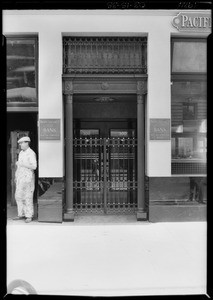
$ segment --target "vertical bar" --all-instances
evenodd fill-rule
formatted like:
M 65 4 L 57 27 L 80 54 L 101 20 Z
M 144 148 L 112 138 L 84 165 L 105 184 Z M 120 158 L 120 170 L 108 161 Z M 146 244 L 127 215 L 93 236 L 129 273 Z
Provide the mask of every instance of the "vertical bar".
M 115 139 L 115 147 L 114 151 L 115 155 L 114 153 L 115 166 L 117 161 L 116 175 L 117 183 L 116 181 L 115 197 L 116 201 L 115 202 L 115 206 L 116 204 L 119 208 L 119 194 L 120 178 L 120 174 L 119 176 L 120 171 L 119 156 L 119 149 L 120 145 L 119 141 L 120 141 L 118 137 L 116 138 Z
M 103 140 L 104 142 L 103 148 L 104 147 L 103 155 L 104 163 L 103 161 L 104 169 L 104 179 L 103 186 L 104 192 L 103 190 L 104 198 L 104 211 L 106 214 L 107 210 L 107 185 L 106 187 L 107 183 L 107 174 L 106 170 L 107 160 L 106 156 L 107 154 L 107 149 L 106 145 L 107 141 L 105 137 Z
M 66 208 L 67 206 L 66 212 L 64 215 L 64 219 L 67 221 L 74 221 L 73 199 L 73 95 L 71 94 L 67 94 L 65 95 L 66 117 Z
M 79 150 L 80 164 L 80 209 L 82 212 L 82 203 L 83 197 L 82 197 L 84 193 L 83 192 L 83 188 L 84 180 L 82 172 L 82 164 L 83 166 L 82 159 L 82 139 L 80 134 L 79 146 Z
M 146 218 L 145 205 L 145 186 L 144 179 L 145 181 L 144 166 L 144 115 L 144 102 L 143 95 L 139 94 L 138 93 L 137 100 L 137 131 L 138 137 L 137 136 L 138 141 L 137 162 L 138 169 L 137 167 L 138 180 L 137 199 L 138 204 L 137 213 L 137 220 L 142 220 Z
M 121 202 L 123 210 L 125 210 L 125 201 L 124 197 L 125 193 L 124 195 L 125 187 L 125 138 L 124 136 L 122 143 L 123 143 L 122 147 L 123 145 L 123 149 L 122 153 L 123 151 L 122 156 L 123 154 L 122 173 L 123 173 L 122 176 L 122 195 L 123 199 L 122 199 L 123 201 Z
M 130 185 L 131 187 L 130 178 L 130 161 L 131 157 L 130 150 L 130 140 L 129 135 L 128 133 L 127 145 L 128 143 L 127 148 L 127 204 L 130 209 L 130 198 L 131 190 Z
M 90 168 L 90 172 L 91 176 L 90 175 L 91 185 L 91 195 L 89 203 L 90 205 L 91 211 L 92 209 L 93 200 L 94 188 L 94 177 L 92 171 L 92 162 L 94 155 L 93 151 L 92 138 L 90 134 L 90 148 L 89 146 L 90 152 L 90 162 L 88 168 Z
M 104 161 L 103 154 L 104 156 L 103 151 L 103 139 L 99 137 L 100 146 L 101 156 L 101 175 L 100 173 L 101 177 L 100 175 L 101 180 L 100 185 L 101 183 L 101 201 L 100 206 L 101 204 L 101 209 L 103 208 L 104 204 L 104 196 L 103 181 L 103 171 L 104 173 L 103 166 L 103 162 L 104 164 L 103 159 Z

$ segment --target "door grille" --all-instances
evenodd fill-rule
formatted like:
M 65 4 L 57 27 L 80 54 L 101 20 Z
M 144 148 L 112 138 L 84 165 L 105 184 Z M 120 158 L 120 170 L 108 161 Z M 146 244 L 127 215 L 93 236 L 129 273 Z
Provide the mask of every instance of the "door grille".
M 135 138 L 74 138 L 74 180 L 73 184 L 74 190 L 74 209 L 77 213 L 81 212 L 104 213 L 120 213 L 135 212 L 137 205 L 137 182 L 136 161 L 137 141 Z

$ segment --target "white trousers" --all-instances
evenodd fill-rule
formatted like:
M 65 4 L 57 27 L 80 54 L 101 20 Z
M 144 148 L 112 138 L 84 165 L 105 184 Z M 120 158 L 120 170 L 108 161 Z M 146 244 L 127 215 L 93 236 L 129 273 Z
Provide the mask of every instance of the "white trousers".
M 15 195 L 15 199 L 17 204 L 18 216 L 21 217 L 32 218 L 34 214 L 33 199 L 33 195 L 35 187 L 34 180 L 34 175 L 32 179 L 30 182 L 27 183 L 22 181 L 24 180 L 17 178 Z

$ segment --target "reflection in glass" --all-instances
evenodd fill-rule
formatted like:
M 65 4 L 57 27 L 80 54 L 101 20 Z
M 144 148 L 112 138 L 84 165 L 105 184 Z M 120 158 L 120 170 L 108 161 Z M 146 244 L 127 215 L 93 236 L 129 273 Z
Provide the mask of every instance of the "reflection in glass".
M 178 156 L 182 158 L 191 158 L 193 154 L 193 138 L 189 138 L 183 137 L 185 138 L 178 138 Z
M 207 45 L 206 41 L 175 41 L 173 47 L 173 53 L 172 72 L 206 72 L 206 65 L 207 49 Z
M 36 38 L 7 38 L 7 103 L 33 103 L 37 102 L 36 83 Z
M 195 104 L 191 104 L 185 103 L 183 105 L 183 120 L 194 120 L 196 116 L 195 115 Z
M 206 160 L 206 144 L 207 121 L 206 117 L 207 113 L 207 103 L 206 81 L 177 81 L 179 80 L 173 82 L 172 87 L 172 101 L 171 105 L 172 115 L 172 158 L 175 159 Z

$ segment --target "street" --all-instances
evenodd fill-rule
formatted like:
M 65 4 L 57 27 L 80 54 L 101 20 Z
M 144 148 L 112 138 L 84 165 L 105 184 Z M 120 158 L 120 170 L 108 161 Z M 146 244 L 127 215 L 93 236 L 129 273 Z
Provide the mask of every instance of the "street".
M 17 279 L 26 280 L 35 288 L 38 294 L 61 295 L 118 296 L 125 295 L 156 295 L 179 294 L 206 294 L 206 222 L 159 223 L 139 222 L 132 220 L 128 222 L 109 222 L 96 218 L 96 223 L 91 221 L 56 224 L 34 222 L 27 224 L 22 221 L 15 221 L 9 220 L 7 227 L 7 282 Z

